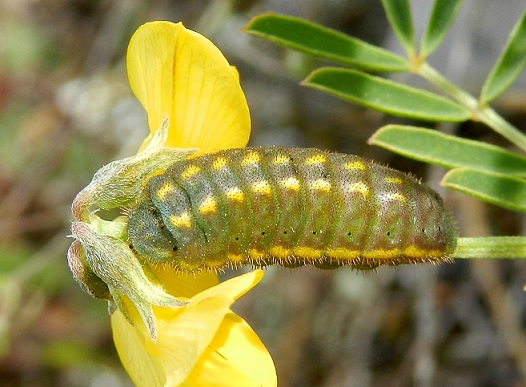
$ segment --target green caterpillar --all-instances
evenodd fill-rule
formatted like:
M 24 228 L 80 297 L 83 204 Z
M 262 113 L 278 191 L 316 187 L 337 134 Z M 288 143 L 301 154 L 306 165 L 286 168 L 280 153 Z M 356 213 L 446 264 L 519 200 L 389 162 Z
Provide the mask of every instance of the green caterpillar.
M 451 219 L 438 194 L 427 186 L 402 173 L 364 160 L 356 156 L 302 148 L 264 147 L 226 150 L 176 162 L 162 173 L 149 179 L 142 196 L 128 212 L 127 236 L 131 248 L 150 263 L 169 263 L 181 271 L 217 270 L 249 264 L 257 266 L 276 264 L 295 266 L 310 264 L 325 268 L 347 265 L 363 269 L 370 269 L 382 264 L 396 265 L 401 263 L 440 262 L 448 259 L 456 244 L 456 233 Z

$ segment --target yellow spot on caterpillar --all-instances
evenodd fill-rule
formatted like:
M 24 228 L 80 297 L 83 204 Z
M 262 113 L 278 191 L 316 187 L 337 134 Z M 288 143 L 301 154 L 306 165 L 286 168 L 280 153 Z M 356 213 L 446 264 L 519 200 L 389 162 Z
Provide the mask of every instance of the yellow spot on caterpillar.
M 352 260 L 358 258 L 360 254 L 360 250 L 352 250 L 344 248 L 335 248 L 327 250 L 326 255 L 330 258 L 334 258 L 340 260 Z
M 270 184 L 266 181 L 262 180 L 263 181 L 259 181 L 252 184 L 251 188 L 254 193 L 260 194 L 271 195 L 272 193 L 272 188 Z
M 251 260 L 256 260 L 254 261 L 261 260 L 265 257 L 265 252 L 260 250 L 254 249 L 249 249 L 248 253 Z
M 284 155 L 279 155 L 275 157 L 273 161 L 274 164 L 286 164 L 290 162 L 290 156 Z
M 361 161 L 352 161 L 354 162 L 349 162 L 344 164 L 344 169 L 349 170 L 366 170 L 367 167 L 365 163 Z
M 428 250 L 419 248 L 415 245 L 411 245 L 404 250 L 403 253 L 407 257 L 420 259 L 425 258 L 439 258 L 443 256 L 444 256 L 444 252 L 440 250 L 434 249 L 436 250 Z
M 198 166 L 194 165 L 190 165 L 180 174 L 181 179 L 187 179 L 195 175 L 201 171 L 201 168 Z
M 270 255 L 276 258 L 281 259 L 285 259 L 291 256 L 291 250 L 282 246 L 278 245 L 271 247 L 269 251 Z
M 231 201 L 241 202 L 240 203 L 244 202 L 244 194 L 240 188 L 238 187 L 232 187 L 227 190 L 225 194 L 227 198 Z
M 207 196 L 202 202 L 199 207 L 199 210 L 201 214 L 205 215 L 211 213 L 215 213 L 217 210 L 217 202 L 215 198 L 211 196 Z
M 398 258 L 401 254 L 401 253 L 400 249 L 377 249 L 375 250 L 367 251 L 362 254 L 364 258 L 369 259 L 389 259 Z
M 397 249 L 380 249 L 363 252 L 362 256 L 367 259 L 386 259 L 386 260 L 399 258 L 403 256 L 410 259 L 417 259 L 419 260 L 433 258 L 440 258 L 445 254 L 441 251 L 436 249 L 434 250 L 428 250 L 419 248 L 415 245 L 411 245 L 403 250 Z
M 327 160 L 326 156 L 322 154 L 316 154 L 316 155 L 309 157 L 305 160 L 305 164 L 308 165 L 321 164 L 326 162 Z
M 251 164 L 255 164 L 259 163 L 260 159 L 261 159 L 260 154 L 254 151 L 250 151 L 243 159 L 241 163 L 243 166 Z
M 283 187 L 290 190 L 297 191 L 300 189 L 301 185 L 300 181 L 295 177 L 290 177 L 280 181 L 279 184 Z
M 391 200 L 397 200 L 405 203 L 407 200 L 405 196 L 399 193 L 391 193 L 386 195 L 386 199 Z
M 367 198 L 369 194 L 369 189 L 365 183 L 361 182 L 355 182 L 357 183 L 348 184 L 347 187 L 347 192 L 350 193 L 358 192 L 362 194 L 364 198 Z
M 235 264 L 244 262 L 244 256 L 240 254 L 228 254 L 227 257 L 229 262 L 230 262 Z
M 223 157 L 217 157 L 212 164 L 212 168 L 215 170 L 218 170 L 223 168 L 228 164 L 226 159 Z
M 188 212 L 184 212 L 179 215 L 171 215 L 169 219 L 171 224 L 175 227 L 178 228 L 183 228 L 181 227 L 187 228 L 191 228 L 192 224 L 191 223 L 191 218 L 189 213 Z
M 156 194 L 158 198 L 162 201 L 165 200 L 166 195 L 167 195 L 173 192 L 174 190 L 174 186 L 173 184 L 169 182 L 165 182 L 158 190 Z
M 399 177 L 386 177 L 384 180 L 384 182 L 388 183 L 397 184 L 401 184 L 403 183 L 403 179 Z
M 322 250 L 312 248 L 308 247 L 295 247 L 293 250 L 293 254 L 297 257 L 303 258 L 309 260 L 315 260 L 321 258 L 322 254 Z
M 207 268 L 210 269 L 214 270 L 223 268 L 225 266 L 225 262 L 224 260 L 216 259 L 207 259 L 206 264 Z
M 328 180 L 322 179 L 318 179 L 309 183 L 309 187 L 313 190 L 328 192 L 332 191 L 331 190 L 331 184 Z

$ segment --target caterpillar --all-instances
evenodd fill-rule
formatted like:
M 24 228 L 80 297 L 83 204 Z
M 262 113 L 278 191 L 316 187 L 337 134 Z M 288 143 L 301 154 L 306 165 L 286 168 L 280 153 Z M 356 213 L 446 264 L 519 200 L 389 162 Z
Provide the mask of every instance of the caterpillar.
M 323 268 L 333 268 L 346 265 L 361 269 L 371 269 L 383 264 L 394 265 L 405 263 L 446 261 L 456 246 L 456 231 L 439 195 L 423 183 L 398 171 L 367 161 L 357 156 L 327 152 L 312 148 L 261 147 L 224 150 L 177 162 L 147 181 L 143 194 L 128 211 L 127 237 L 131 249 L 152 264 L 167 263 L 182 271 L 218 270 L 245 265 L 263 266 L 277 264 L 291 267 L 310 264 Z

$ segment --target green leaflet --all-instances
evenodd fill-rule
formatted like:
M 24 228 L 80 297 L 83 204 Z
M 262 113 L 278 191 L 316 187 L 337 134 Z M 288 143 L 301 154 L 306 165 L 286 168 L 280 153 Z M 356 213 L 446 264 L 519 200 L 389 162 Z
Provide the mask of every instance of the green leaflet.
M 243 30 L 249 34 L 270 40 L 287 47 L 304 52 L 317 57 L 359 67 L 365 69 L 376 71 L 408 71 L 409 63 L 406 59 L 377 46 L 373 45 L 320 25 L 298 18 L 274 14 L 265 14 L 253 18 Z
M 323 68 L 313 72 L 302 84 L 328 93 L 363 106 L 394 115 L 399 116 L 425 120 L 459 122 L 468 119 L 470 115 L 469 111 L 453 101 L 427 91 L 414 88 L 379 77 L 374 76 L 355 70 L 336 68 Z

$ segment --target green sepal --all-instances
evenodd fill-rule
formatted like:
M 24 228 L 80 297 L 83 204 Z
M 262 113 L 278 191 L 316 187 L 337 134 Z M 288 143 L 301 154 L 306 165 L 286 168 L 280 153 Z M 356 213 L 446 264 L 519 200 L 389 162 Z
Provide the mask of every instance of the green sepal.
M 195 153 L 196 149 L 172 149 L 164 146 L 168 134 L 169 122 L 167 117 L 148 145 L 138 155 L 115 161 L 98 170 L 89 185 L 78 194 L 72 205 L 72 212 L 76 220 L 71 224 L 72 235 L 75 239 L 68 252 L 68 262 L 75 277 L 85 291 L 97 298 L 109 299 L 122 310 L 127 319 L 132 322 L 122 297 L 126 297 L 133 303 L 149 332 L 152 339 L 156 340 L 156 328 L 152 305 L 167 307 L 177 307 L 187 304 L 166 292 L 147 264 L 143 264 L 142 259 L 135 254 L 128 245 L 126 235 L 127 219 L 123 216 L 110 221 L 99 218 L 96 213 L 99 209 L 106 210 L 131 206 L 140 198 L 145 185 L 150 177 L 161 172 L 173 163 L 186 158 Z
M 79 241 L 75 240 L 71 245 L 67 253 L 67 259 L 68 265 L 75 279 L 83 290 L 95 298 L 99 299 L 112 300 L 111 295 L 106 283 L 99 278 L 90 268 L 86 261 L 86 258 L 82 247 Z
M 138 258 L 123 240 L 97 232 L 84 222 L 73 222 L 71 227 L 73 235 L 82 246 L 86 263 L 96 276 L 106 283 L 114 301 L 119 305 L 117 294 L 125 295 L 133 302 L 153 338 L 156 338 L 155 323 L 151 305 L 174 307 L 185 305 L 186 303 L 168 294 L 157 281 L 145 273 L 144 267 Z
M 87 222 L 90 218 L 90 207 L 106 210 L 132 205 L 140 195 L 146 180 L 155 173 L 163 170 L 175 162 L 186 158 L 195 153 L 196 149 L 177 149 L 164 147 L 169 127 L 169 123 L 166 118 L 161 127 L 155 134 L 151 142 L 145 150 L 137 155 L 114 161 L 104 166 L 96 172 L 92 180 L 75 198 L 72 205 L 72 213 L 77 220 Z

